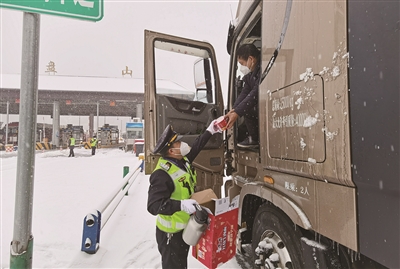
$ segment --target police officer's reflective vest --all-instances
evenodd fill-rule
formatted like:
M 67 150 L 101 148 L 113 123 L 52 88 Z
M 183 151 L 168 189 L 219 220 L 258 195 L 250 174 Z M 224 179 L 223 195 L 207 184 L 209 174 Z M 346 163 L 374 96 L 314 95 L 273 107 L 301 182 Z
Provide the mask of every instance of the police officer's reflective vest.
M 161 169 L 168 173 L 174 183 L 175 189 L 170 198 L 174 200 L 180 200 L 189 199 L 194 190 L 196 183 L 196 174 L 195 170 L 191 168 L 188 161 L 186 157 L 184 157 L 187 172 L 180 168 L 173 163 L 161 157 L 154 171 Z M 171 215 L 166 215 L 158 214 L 156 224 L 159 229 L 165 232 L 170 233 L 175 233 L 180 231 L 184 229 L 189 221 L 190 215 L 183 211 L 178 211 Z
M 97 143 L 97 139 L 96 138 L 92 138 L 90 141 L 91 145 L 91 147 L 96 147 Z
M 75 138 L 71 137 L 70 140 L 70 146 L 74 146 L 75 144 Z

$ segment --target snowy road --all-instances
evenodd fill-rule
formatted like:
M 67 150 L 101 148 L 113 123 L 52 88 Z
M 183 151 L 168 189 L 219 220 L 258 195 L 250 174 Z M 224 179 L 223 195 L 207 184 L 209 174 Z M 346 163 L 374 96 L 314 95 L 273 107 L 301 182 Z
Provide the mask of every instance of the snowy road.
M 149 214 L 146 209 L 148 182 L 148 176 L 140 173 L 131 187 L 128 196 L 124 196 L 119 206 L 103 228 L 101 232 L 100 247 L 96 254 L 91 255 L 81 251 L 83 220 L 86 214 L 97 208 L 102 202 L 119 184 L 122 180 L 123 166 L 129 166 L 131 171 L 137 168 L 140 163 L 138 159 L 134 154 L 126 153 L 117 149 L 98 149 L 96 156 L 91 156 L 89 150 L 81 149 L 75 149 L 75 158 L 68 158 L 68 150 L 45 152 L 37 152 L 36 157 L 33 208 L 33 234 L 34 238 L 33 257 L 33 268 L 161 268 L 160 258 L 155 240 L 155 217 Z M 1 166 L 1 255 L 0 268 L 9 268 L 9 254 L 13 231 L 15 188 L 17 157 L 15 153 L 7 153 L 3 151 L 0 158 Z M 189 253 L 189 268 L 206 268 L 193 258 Z M 233 259 L 219 268 L 241 268 Z

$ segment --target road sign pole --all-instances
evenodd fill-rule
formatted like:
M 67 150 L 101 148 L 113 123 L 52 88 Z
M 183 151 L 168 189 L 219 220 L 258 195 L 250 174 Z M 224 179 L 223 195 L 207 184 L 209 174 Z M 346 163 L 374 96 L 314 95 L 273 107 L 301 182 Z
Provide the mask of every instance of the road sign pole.
M 14 222 L 13 239 L 11 243 L 10 256 L 10 268 L 32 268 L 33 243 L 32 226 L 33 193 L 34 179 L 35 153 L 35 142 L 37 114 L 38 82 L 40 28 L 40 14 L 30 13 L 24 12 L 23 19 L 22 54 L 21 68 L 20 109 L 18 143 L 16 186 Z

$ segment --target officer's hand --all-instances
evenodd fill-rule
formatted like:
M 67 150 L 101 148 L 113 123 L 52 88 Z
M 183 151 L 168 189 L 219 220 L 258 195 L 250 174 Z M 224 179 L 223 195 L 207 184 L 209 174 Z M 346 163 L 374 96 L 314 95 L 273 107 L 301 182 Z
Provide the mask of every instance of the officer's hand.
M 187 212 L 185 213 L 191 214 L 195 212 L 196 210 L 196 209 L 195 205 L 199 203 L 196 200 L 192 199 L 184 199 L 186 200 L 181 200 L 181 210 Z
M 213 120 L 210 124 L 207 129 L 207 131 L 209 131 L 212 135 L 216 133 L 221 133 L 222 131 L 219 127 L 215 125 L 216 120 Z

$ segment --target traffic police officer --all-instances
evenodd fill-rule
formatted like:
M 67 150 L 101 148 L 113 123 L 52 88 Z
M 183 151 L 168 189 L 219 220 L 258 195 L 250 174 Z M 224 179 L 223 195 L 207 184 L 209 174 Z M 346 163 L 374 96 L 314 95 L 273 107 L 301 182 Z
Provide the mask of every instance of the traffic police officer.
M 182 239 L 182 233 L 188 222 L 191 214 L 196 211 L 195 207 L 196 201 L 190 198 L 191 194 L 195 192 L 196 180 L 196 173 L 191 164 L 213 134 L 222 131 L 214 129 L 214 121 L 212 121 L 207 130 L 196 139 L 191 149 L 188 144 L 180 140 L 182 137 L 172 129 L 172 125 L 168 125 L 158 140 L 153 153 L 159 153 L 163 156 L 160 157 L 157 165 L 150 177 L 150 185 L 148 193 L 148 200 L 147 209 L 153 215 L 157 215 L 156 226 L 156 239 L 162 259 L 162 269 L 172 268 L 174 269 L 187 268 L 187 258 L 189 247 Z
M 95 153 L 98 141 L 95 133 L 91 139 L 90 138 L 90 143 L 92 151 L 92 155 L 95 155 Z
M 75 138 L 71 135 L 70 134 L 68 142 L 68 146 L 70 150 L 69 156 L 67 157 L 74 157 L 74 152 L 75 142 Z

